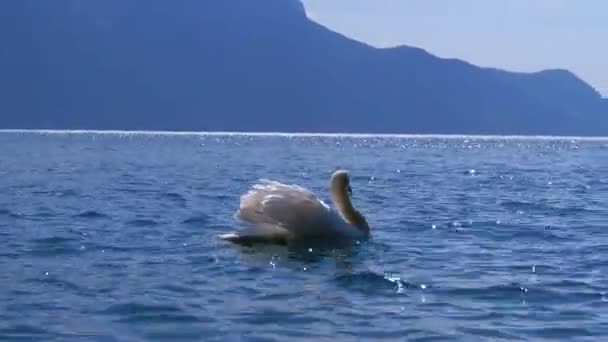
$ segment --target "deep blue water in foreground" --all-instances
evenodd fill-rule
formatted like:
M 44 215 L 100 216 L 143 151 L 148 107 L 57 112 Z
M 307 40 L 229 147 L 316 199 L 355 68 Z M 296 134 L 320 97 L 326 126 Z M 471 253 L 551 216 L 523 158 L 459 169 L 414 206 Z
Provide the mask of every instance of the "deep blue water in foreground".
M 177 135 L 0 133 L 0 340 L 147 341 L 274 340 L 462 340 L 607 340 L 608 332 L 608 141 L 465 138 L 278 137 Z M 217 240 L 216 235 L 241 226 L 232 219 L 241 194 L 259 177 L 298 183 L 312 189 L 326 201 L 328 177 L 338 165 L 351 171 L 355 205 L 367 216 L 373 230 L 373 239 L 351 247 L 311 246 L 277 247 L 240 247 Z

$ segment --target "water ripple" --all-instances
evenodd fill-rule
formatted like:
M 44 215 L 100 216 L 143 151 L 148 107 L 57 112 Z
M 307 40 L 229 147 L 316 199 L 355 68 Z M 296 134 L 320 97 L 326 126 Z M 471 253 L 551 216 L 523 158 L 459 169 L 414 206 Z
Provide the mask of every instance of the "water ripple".
M 204 224 L 208 222 L 209 221 L 209 217 L 207 215 L 201 214 L 199 215 L 193 216 L 186 219 L 182 221 L 182 224 L 194 225 L 197 224 Z
M 127 220 L 127 224 L 138 227 L 150 227 L 155 226 L 159 224 L 157 221 L 149 219 L 137 219 L 128 221 Z
M 99 314 L 104 315 L 110 315 L 116 317 L 116 320 L 120 322 L 131 323 L 153 323 L 157 322 L 162 323 L 178 322 L 182 323 L 197 322 L 201 321 L 197 316 L 190 314 L 178 307 L 166 305 L 158 305 L 135 303 L 126 303 L 124 304 L 116 304 L 100 311 Z
M 16 325 L 11 325 L 5 328 L 0 328 L 0 340 L 13 341 L 23 341 L 40 340 L 51 339 L 54 334 L 47 330 L 33 325 L 25 324 L 14 324 Z
M 94 219 L 103 219 L 110 218 L 110 216 L 100 212 L 92 210 L 87 210 L 73 216 L 75 218 Z

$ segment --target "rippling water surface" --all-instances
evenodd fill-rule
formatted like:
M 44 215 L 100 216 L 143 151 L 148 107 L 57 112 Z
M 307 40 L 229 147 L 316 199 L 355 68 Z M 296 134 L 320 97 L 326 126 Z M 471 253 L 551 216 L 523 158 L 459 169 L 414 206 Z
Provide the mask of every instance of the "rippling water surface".
M 320 137 L 102 134 L 0 133 L 0 340 L 140 341 L 263 340 L 391 339 L 426 340 L 603 340 L 608 338 L 608 141 L 476 138 Z M 372 224 L 373 239 L 354 246 L 239 247 L 217 240 L 216 235 L 241 226 L 232 217 L 241 195 L 257 178 L 272 178 L 309 187 L 327 201 L 328 176 L 337 166 L 351 170 L 355 204 Z

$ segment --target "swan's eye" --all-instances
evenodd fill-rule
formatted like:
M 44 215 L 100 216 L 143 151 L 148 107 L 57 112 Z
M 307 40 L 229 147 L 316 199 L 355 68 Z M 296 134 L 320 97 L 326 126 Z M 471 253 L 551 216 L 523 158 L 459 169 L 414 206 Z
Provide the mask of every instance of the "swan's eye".
M 347 189 L 349 196 L 352 196 L 352 189 L 350 185 L 347 185 Z

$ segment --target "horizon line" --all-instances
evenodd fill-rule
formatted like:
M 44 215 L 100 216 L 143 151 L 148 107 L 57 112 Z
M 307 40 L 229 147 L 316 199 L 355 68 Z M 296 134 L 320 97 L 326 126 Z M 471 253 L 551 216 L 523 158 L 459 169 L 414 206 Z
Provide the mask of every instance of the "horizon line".
M 608 136 L 579 136 L 557 135 L 511 135 L 489 134 L 439 134 L 425 133 L 421 134 L 415 133 L 344 133 L 296 132 L 275 132 L 271 131 L 265 132 L 225 131 L 188 131 L 128 130 L 92 130 L 80 129 L 76 130 L 66 129 L 0 129 L 0 133 L 25 133 L 48 134 L 87 134 L 110 135 L 161 135 L 200 136 L 255 136 L 278 137 L 339 137 L 362 138 L 432 138 L 455 139 L 471 138 L 482 139 L 534 140 L 576 140 L 599 141 L 608 141 Z

